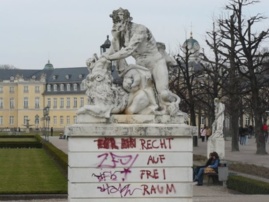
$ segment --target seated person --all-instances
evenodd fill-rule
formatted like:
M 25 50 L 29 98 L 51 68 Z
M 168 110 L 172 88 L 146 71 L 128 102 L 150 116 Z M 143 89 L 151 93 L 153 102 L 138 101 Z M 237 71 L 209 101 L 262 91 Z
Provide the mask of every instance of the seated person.
M 211 162 L 207 167 L 213 168 L 217 174 L 218 172 L 218 168 L 220 161 L 219 157 L 217 153 L 218 152 L 213 152 L 211 153 L 212 157 L 212 161 Z M 198 186 L 202 186 L 203 184 L 203 179 L 204 171 L 206 167 L 202 167 L 204 168 L 200 168 L 197 175 L 196 176 L 195 181 L 199 182 L 197 184 Z
M 205 165 L 195 167 L 193 171 L 193 181 L 198 181 L 197 177 L 198 171 L 199 173 L 200 168 L 204 168 L 210 165 L 213 159 L 212 157 L 212 153 L 210 153 L 209 156 L 209 158 L 205 164 Z

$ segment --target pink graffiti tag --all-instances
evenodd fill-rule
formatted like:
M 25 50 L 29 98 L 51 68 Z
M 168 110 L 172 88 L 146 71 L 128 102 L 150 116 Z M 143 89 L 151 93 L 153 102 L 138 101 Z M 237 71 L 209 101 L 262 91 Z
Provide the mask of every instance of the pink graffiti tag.
M 136 160 L 138 156 L 138 154 L 134 155 L 136 156 L 130 155 L 117 155 L 111 152 L 107 153 L 104 153 L 100 155 L 96 156 L 99 158 L 103 158 L 101 162 L 97 167 L 100 168 L 115 168 L 118 166 L 128 166 L 127 169 L 131 168 L 134 163 Z M 110 161 L 109 159 L 110 157 Z
M 134 155 L 117 155 L 111 152 L 108 153 L 104 153 L 100 155 L 98 155 L 98 158 L 102 158 L 101 162 L 100 163 L 97 167 L 102 169 L 103 168 L 115 168 L 118 166 L 124 166 L 123 170 L 119 172 L 124 175 L 124 176 L 121 181 L 125 181 L 127 177 L 128 174 L 131 173 L 130 167 L 131 168 L 138 157 L 138 154 Z
M 100 192 L 106 192 L 108 195 L 119 194 L 121 198 L 124 197 L 132 196 L 136 190 L 140 191 L 143 189 L 139 188 L 133 188 L 132 189 L 131 184 L 122 185 L 120 182 L 118 185 L 114 186 L 115 185 L 110 185 L 106 183 L 101 186 L 98 186 L 97 189 L 99 189 Z

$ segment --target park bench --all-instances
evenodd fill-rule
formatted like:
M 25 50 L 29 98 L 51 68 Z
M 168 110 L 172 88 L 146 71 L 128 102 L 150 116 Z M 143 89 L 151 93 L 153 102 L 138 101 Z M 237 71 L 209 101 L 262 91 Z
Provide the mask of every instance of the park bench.
M 218 173 L 204 173 L 204 176 L 207 176 L 207 182 L 208 186 L 210 183 L 210 179 L 212 179 L 212 183 L 214 184 L 218 184 L 219 182 L 219 178 Z
M 218 184 L 222 182 L 223 182 L 223 186 L 226 186 L 226 182 L 228 177 L 228 170 L 227 163 L 225 162 L 221 162 L 218 168 L 218 173 L 204 173 L 204 176 L 207 176 L 207 183 L 209 186 L 210 180 L 211 179 L 213 184 Z

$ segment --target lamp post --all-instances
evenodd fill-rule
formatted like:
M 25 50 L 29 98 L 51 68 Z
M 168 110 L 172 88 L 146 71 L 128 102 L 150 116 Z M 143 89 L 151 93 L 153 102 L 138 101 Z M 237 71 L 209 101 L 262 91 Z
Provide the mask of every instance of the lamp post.
M 115 65 L 117 64 L 113 62 L 112 61 L 111 68 L 111 72 L 113 79 L 113 83 L 119 85 L 123 84 L 122 83 L 122 80 L 120 76 L 119 78 L 119 74 Z M 110 47 L 111 45 L 111 41 L 109 39 L 109 35 L 107 35 L 107 39 L 106 40 L 100 47 L 100 55 L 101 55 L 107 51 Z
M 35 119 L 36 131 L 38 130 L 39 118 L 39 116 L 37 115 L 35 115 Z
M 45 134 L 45 140 L 48 141 L 49 141 L 49 121 L 50 123 L 49 109 L 50 109 L 49 106 L 46 106 L 43 110 L 43 119 L 45 122 L 44 121 L 45 125 L 44 129 L 45 127 L 44 131 L 45 130 L 44 136 Z
M 105 43 L 100 46 L 100 52 L 101 56 L 105 51 L 106 53 L 106 51 L 109 47 L 110 49 L 111 43 L 109 39 L 109 37 L 107 34 L 107 38 L 105 42 L 103 42 Z

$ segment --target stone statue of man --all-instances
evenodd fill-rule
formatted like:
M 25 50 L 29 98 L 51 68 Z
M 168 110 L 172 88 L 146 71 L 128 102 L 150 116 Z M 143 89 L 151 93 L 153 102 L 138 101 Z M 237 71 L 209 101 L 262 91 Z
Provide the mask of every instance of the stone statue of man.
M 121 60 L 131 56 L 136 60 L 136 64 L 142 66 L 146 68 L 151 72 L 158 96 L 159 105 L 163 110 L 168 112 L 171 115 L 175 115 L 179 111 L 178 106 L 180 99 L 178 96 L 169 91 L 168 84 L 168 72 L 167 65 L 166 61 L 164 57 L 159 51 L 155 40 L 150 30 L 146 27 L 144 25 L 133 23 L 129 11 L 125 9 L 119 8 L 118 10 L 114 10 L 110 17 L 112 18 L 113 22 L 112 32 L 113 38 L 110 49 L 103 56 L 107 59 L 111 61 L 117 60 Z M 119 72 L 125 70 L 118 66 Z

